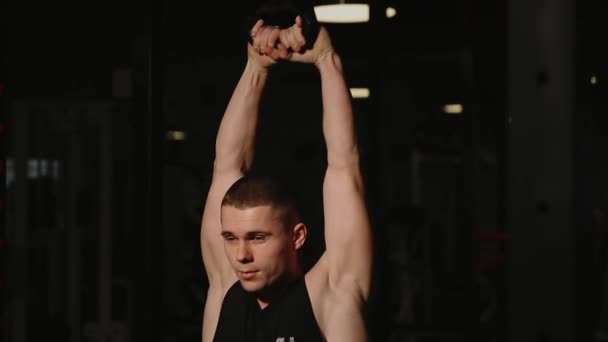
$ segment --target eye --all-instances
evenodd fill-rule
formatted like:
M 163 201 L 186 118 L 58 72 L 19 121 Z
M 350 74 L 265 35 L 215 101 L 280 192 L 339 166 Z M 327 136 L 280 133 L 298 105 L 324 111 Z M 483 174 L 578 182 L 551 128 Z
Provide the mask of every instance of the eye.
M 230 242 L 230 241 L 234 241 L 237 239 L 234 236 L 230 235 L 226 235 L 222 237 L 225 239 L 223 240 Z
M 253 237 L 254 242 L 255 241 L 259 241 L 257 242 L 265 241 L 266 237 L 266 236 L 262 234 L 258 234 Z

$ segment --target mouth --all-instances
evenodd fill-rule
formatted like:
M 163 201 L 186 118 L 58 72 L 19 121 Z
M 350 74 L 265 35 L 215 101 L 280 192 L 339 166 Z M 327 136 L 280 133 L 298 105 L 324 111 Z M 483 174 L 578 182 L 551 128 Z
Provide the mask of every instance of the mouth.
M 238 271 L 238 274 L 241 279 L 248 280 L 253 279 L 258 272 L 259 271 Z

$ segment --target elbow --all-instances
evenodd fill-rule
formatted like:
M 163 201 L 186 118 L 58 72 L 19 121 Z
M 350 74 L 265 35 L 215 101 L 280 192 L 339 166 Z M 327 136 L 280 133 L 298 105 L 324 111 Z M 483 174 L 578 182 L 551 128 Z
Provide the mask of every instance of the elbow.
M 337 162 L 332 164 L 328 164 L 324 181 L 324 187 L 329 188 L 338 187 L 336 188 L 347 189 L 347 191 L 352 191 L 352 196 L 359 195 L 364 196 L 365 192 L 365 186 L 363 176 L 359 167 L 358 162 Z
M 252 163 L 250 158 L 245 157 L 238 153 L 235 153 L 231 155 L 225 155 L 221 157 L 216 157 L 213 163 L 213 170 L 214 174 L 218 174 L 239 173 L 243 174 L 249 171 Z
M 331 167 L 339 169 L 349 169 L 360 170 L 360 156 L 358 146 L 355 144 L 349 145 L 351 146 L 340 148 L 336 148 L 332 149 L 328 148 L 327 153 L 327 159 L 328 167 Z

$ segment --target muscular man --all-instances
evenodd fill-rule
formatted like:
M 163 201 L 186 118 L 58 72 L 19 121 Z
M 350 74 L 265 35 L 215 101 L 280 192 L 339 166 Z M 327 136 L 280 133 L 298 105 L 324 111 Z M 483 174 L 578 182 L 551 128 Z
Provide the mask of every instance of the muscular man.
M 312 342 L 316 341 L 347 342 L 367 341 L 367 334 L 363 311 L 370 289 L 372 246 L 370 224 L 364 197 L 364 188 L 354 127 L 350 93 L 345 81 L 340 57 L 333 47 L 328 31 L 322 26 L 312 49 L 303 51 L 304 41 L 299 16 L 292 27 L 283 30 L 265 25 L 260 19 L 252 29 L 253 44 L 248 44 L 248 58 L 242 74 L 226 109 L 217 135 L 213 176 L 204 211 L 201 228 L 201 245 L 204 264 L 210 284 L 204 312 L 202 331 L 202 342 L 266 341 L 271 342 Z M 323 183 L 324 234 L 326 250 L 310 270 L 304 274 L 298 262 L 298 252 L 305 242 L 308 233 L 290 196 L 278 184 L 267 178 L 251 177 L 248 173 L 252 165 L 259 103 L 271 67 L 280 60 L 314 65 L 320 74 L 323 109 L 323 130 L 327 151 L 327 168 Z

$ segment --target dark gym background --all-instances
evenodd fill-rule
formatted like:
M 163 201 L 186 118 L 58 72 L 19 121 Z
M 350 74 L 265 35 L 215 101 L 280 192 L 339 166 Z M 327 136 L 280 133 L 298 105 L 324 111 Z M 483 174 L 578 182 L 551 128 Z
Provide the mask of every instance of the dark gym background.
M 350 87 L 369 87 L 371 97 L 353 100 L 375 233 L 376 271 L 368 313 L 371 341 L 608 341 L 608 268 L 607 263 L 608 183 L 606 2 L 586 0 L 499 0 L 495 1 L 373 0 L 369 24 L 327 24 L 343 59 Z M 209 183 L 215 136 L 223 110 L 244 65 L 245 45 L 242 23 L 261 1 L 181 2 L 177 1 L 80 1 L 2 2 L 0 9 L 2 70 L 0 75 L 2 172 L 0 250 L 0 333 L 4 341 L 199 341 L 206 284 L 198 240 L 200 215 Z M 305 66 L 278 66 L 271 76 L 262 110 L 257 166 L 299 178 L 302 194 L 310 199 L 304 208 L 314 230 L 304 262 L 313 262 L 321 248 L 320 185 L 324 169 L 324 148 L 320 126 L 320 93 L 317 75 Z M 463 104 L 462 114 L 445 114 L 444 104 Z M 384 16 L 388 5 L 398 10 L 394 18 Z

